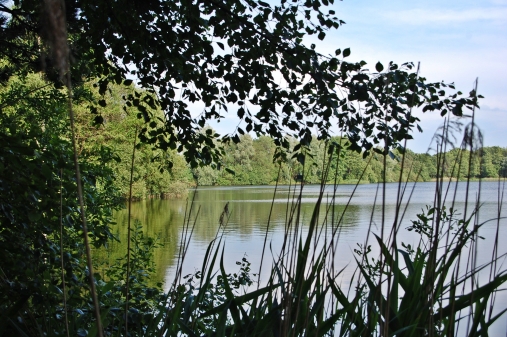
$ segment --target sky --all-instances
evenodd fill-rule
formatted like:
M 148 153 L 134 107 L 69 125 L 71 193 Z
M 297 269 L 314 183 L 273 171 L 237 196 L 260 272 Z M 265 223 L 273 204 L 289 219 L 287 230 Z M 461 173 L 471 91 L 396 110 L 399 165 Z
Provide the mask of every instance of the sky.
M 421 64 L 420 74 L 431 82 L 442 81 L 455 83 L 457 89 L 467 94 L 474 86 L 474 82 L 478 77 L 478 92 L 486 97 L 478 104 L 482 107 L 476 111 L 476 123 L 483 133 L 485 146 L 498 146 L 507 147 L 507 0 L 484 0 L 480 1 L 456 0 L 439 1 L 359 0 L 346 0 L 337 2 L 332 6 L 339 18 L 347 23 L 330 34 L 317 48 L 325 54 L 333 53 L 334 49 L 350 47 L 352 52 L 349 58 L 354 61 L 365 60 L 372 69 L 378 60 L 385 65 L 390 61 L 401 63 L 409 61 Z M 443 120 L 438 113 L 418 113 L 424 133 L 414 133 L 414 139 L 408 143 L 408 147 L 418 153 L 426 152 L 431 142 L 432 136 Z
M 418 0 L 407 1 L 395 0 L 346 0 L 335 2 L 330 8 L 336 10 L 336 16 L 347 23 L 336 30 L 329 32 L 324 41 L 308 39 L 317 45 L 317 50 L 324 54 L 334 54 L 334 49 L 350 47 L 352 53 L 347 60 L 354 61 L 365 60 L 374 72 L 374 65 L 379 61 L 385 65 L 390 61 L 398 63 L 408 62 L 421 63 L 420 75 L 424 77 L 430 82 L 444 81 L 448 83 L 454 82 L 457 89 L 466 94 L 473 89 L 476 78 L 478 78 L 478 92 L 486 97 L 479 103 L 481 107 L 476 113 L 476 123 L 483 133 L 485 146 L 507 146 L 507 0 L 484 0 L 480 1 L 458 0 L 439 1 L 429 0 L 424 1 Z M 428 150 L 434 133 L 443 120 L 438 113 L 418 113 L 424 133 L 416 133 L 406 146 L 419 154 Z M 225 119 L 222 123 L 211 125 L 220 133 L 227 133 L 237 125 L 237 121 Z

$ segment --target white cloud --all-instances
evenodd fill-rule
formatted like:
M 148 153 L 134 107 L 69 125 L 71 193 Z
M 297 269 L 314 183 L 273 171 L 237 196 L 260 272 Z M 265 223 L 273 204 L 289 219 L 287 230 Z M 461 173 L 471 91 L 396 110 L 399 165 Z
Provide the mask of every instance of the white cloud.
M 507 0 L 491 0 L 490 3 L 496 5 L 507 5 Z
M 488 20 L 490 24 L 494 21 L 498 23 L 505 23 L 507 16 L 507 7 L 499 6 L 484 8 L 472 8 L 459 10 L 443 9 L 423 9 L 419 8 L 396 11 L 389 11 L 384 14 L 385 18 L 390 20 L 394 20 L 398 23 L 421 25 L 439 23 L 445 24 L 454 23 L 459 23 L 483 20 Z

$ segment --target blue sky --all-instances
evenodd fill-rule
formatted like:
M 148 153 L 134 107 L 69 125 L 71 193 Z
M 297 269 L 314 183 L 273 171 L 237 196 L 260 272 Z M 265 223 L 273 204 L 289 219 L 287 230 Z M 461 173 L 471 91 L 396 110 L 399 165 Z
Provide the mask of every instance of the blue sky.
M 365 60 L 371 68 L 379 61 L 386 65 L 390 60 L 400 64 L 409 61 L 416 63 L 421 62 L 421 76 L 432 82 L 442 81 L 455 83 L 456 88 L 466 93 L 473 89 L 475 78 L 479 78 L 478 92 L 486 97 L 480 102 L 481 108 L 476 114 L 476 122 L 484 134 L 484 146 L 507 146 L 507 0 L 494 0 L 472 1 L 466 0 L 428 1 L 414 0 L 410 1 L 390 0 L 345 0 L 336 2 L 331 7 L 335 10 L 338 17 L 347 23 L 341 27 L 328 33 L 324 42 L 314 38 L 307 41 L 317 45 L 317 50 L 324 54 L 334 54 L 334 49 L 351 47 L 352 54 L 348 59 L 352 61 Z M 424 133 L 414 133 L 414 139 L 408 143 L 408 147 L 418 153 L 426 152 L 436 128 L 444 122 L 438 113 L 419 113 Z M 221 134 L 232 132 L 238 123 L 238 119 L 230 114 L 220 124 L 212 123 L 213 127 Z
M 485 146 L 507 146 L 507 0 L 496 0 L 470 1 L 466 0 L 428 1 L 345 0 L 336 2 L 333 6 L 339 18 L 347 23 L 328 35 L 324 42 L 317 45 L 322 53 L 331 53 L 337 48 L 351 47 L 352 53 L 350 59 L 355 61 L 365 60 L 373 70 L 375 62 L 380 61 L 385 64 L 392 60 L 399 63 L 408 61 L 421 62 L 421 76 L 426 77 L 428 81 L 439 81 L 454 82 L 459 90 L 468 93 L 473 87 L 475 79 L 479 78 L 478 92 L 486 97 L 480 102 L 481 108 L 476 114 L 476 124 L 483 130 Z M 414 133 L 414 139 L 407 146 L 417 152 L 425 152 L 429 146 L 433 133 L 443 120 L 438 114 L 420 113 L 424 133 Z

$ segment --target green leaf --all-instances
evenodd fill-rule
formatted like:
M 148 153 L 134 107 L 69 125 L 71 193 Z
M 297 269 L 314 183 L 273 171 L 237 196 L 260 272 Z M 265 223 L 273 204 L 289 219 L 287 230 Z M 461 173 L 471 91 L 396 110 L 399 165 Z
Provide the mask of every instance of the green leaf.
M 245 113 L 245 109 L 242 107 L 238 109 L 237 114 L 240 119 L 242 119 L 244 117 Z
M 377 71 L 380 72 L 382 72 L 383 68 L 384 69 L 383 65 L 379 62 L 377 62 L 376 66 L 375 66 Z
M 95 116 L 93 120 L 93 123 L 95 126 L 102 125 L 104 121 L 104 118 L 100 115 L 96 116 Z
M 344 58 L 350 56 L 351 53 L 350 48 L 346 48 L 345 50 L 344 48 L 343 55 Z

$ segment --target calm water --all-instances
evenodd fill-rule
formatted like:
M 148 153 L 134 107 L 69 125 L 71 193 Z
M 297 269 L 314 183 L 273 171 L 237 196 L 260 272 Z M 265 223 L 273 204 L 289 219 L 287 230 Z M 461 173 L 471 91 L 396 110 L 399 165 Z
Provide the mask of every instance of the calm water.
M 236 272 L 238 268 L 235 263 L 245 257 L 251 262 L 253 272 L 258 271 L 272 200 L 273 208 L 267 238 L 268 245 L 264 265 L 267 269 L 273 258 L 269 246 L 276 255 L 282 244 L 288 208 L 293 201 L 294 189 L 287 186 L 278 187 L 276 195 L 274 186 L 204 187 L 190 193 L 188 200 L 195 199 L 189 219 L 191 224 L 195 223 L 195 229 L 188 250 L 183 271 L 184 275 L 199 270 L 208 245 L 218 232 L 220 215 L 227 203 L 230 216 L 225 231 L 225 267 L 228 272 Z M 347 185 L 338 186 L 334 211 L 334 224 L 343 213 L 336 262 L 337 268 L 348 266 L 340 281 L 345 287 L 355 267 L 353 249 L 364 242 L 369 229 L 380 236 L 382 220 L 382 187 L 372 184 L 359 186 Z M 164 246 L 154 252 L 157 268 L 157 280 L 165 282 L 167 288 L 172 281 L 181 237 L 185 222 L 185 214 L 189 212 L 186 200 L 149 200 L 132 204 L 133 218 L 141 222 L 146 234 L 159 237 Z M 405 214 L 401 222 L 399 240 L 416 246 L 419 237 L 405 229 L 422 209 L 433 203 L 435 192 L 435 183 L 418 183 L 411 195 L 413 184 L 409 184 L 402 203 Z M 499 217 L 499 187 L 497 182 L 473 182 L 468 195 L 468 215 L 479 196 L 481 205 L 479 216 L 480 222 Z M 484 225 L 479 234 L 486 239 L 480 240 L 478 265 L 490 261 L 498 221 L 490 221 Z M 301 223 L 303 233 L 311 217 L 320 187 L 312 185 L 303 187 L 301 203 Z M 387 184 L 384 221 L 386 234 L 391 229 L 396 208 L 397 184 Z M 464 182 L 450 185 L 447 206 L 454 198 L 454 207 L 464 214 L 466 195 Z M 127 210 L 117 212 L 116 234 L 125 239 L 126 231 Z M 507 239 L 507 229 L 506 220 L 500 220 L 500 241 Z M 117 244 L 110 254 L 114 256 L 125 250 L 124 244 Z M 497 302 L 501 308 L 507 306 L 506 295 L 501 295 Z M 333 186 L 327 186 L 325 192 L 329 201 L 333 191 Z M 500 244 L 501 253 L 507 252 L 507 245 Z M 503 318 L 503 332 L 507 321 Z M 411 200 L 406 207 L 409 196 Z M 321 223 L 325 220 L 322 214 Z

